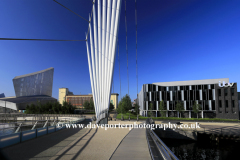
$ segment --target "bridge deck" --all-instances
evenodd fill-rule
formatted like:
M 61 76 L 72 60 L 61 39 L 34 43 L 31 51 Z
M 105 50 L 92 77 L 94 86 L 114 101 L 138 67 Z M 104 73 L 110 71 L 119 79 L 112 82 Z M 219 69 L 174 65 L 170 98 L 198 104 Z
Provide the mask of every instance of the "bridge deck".
M 16 159 L 26 160 L 30 159 L 31 160 L 35 159 L 42 160 L 68 160 L 72 159 L 104 160 L 109 159 L 112 155 L 122 140 L 129 132 L 129 128 L 108 128 L 106 131 L 105 128 L 98 128 L 88 129 L 86 128 L 82 129 L 76 128 L 74 129 L 65 129 L 34 139 L 27 141 L 11 146 L 2 149 L 2 153 L 6 156 L 7 159 L 15 160 Z M 145 132 L 140 130 L 141 134 L 136 135 L 138 136 L 140 141 L 142 140 L 146 141 Z M 148 151 L 147 144 L 143 143 L 137 143 L 137 145 L 143 145 L 147 148 L 144 149 Z M 121 121 L 111 121 L 112 124 L 117 123 L 117 124 Z M 88 124 L 91 120 L 87 119 L 89 120 L 85 120 L 85 124 Z M 133 122 L 121 122 L 122 123 L 127 124 Z M 141 154 L 142 147 L 137 154 Z M 134 135 L 130 134 L 128 135 L 134 137 Z M 134 133 L 134 130 L 130 132 Z
M 140 129 L 134 128 L 136 129 L 132 129 L 129 133 L 123 140 L 111 158 L 111 160 L 133 160 L 147 160 L 147 159 L 151 160 L 151 156 L 150 155 L 146 138 L 146 129 Z

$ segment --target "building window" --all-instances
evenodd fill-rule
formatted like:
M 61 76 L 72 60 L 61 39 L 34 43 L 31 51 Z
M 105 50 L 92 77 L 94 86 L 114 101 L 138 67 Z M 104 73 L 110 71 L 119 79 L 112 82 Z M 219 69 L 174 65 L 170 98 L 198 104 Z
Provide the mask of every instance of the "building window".
M 222 103 L 220 99 L 219 101 L 219 108 L 223 107 L 222 106 Z
M 214 84 L 211 84 L 211 89 L 214 89 Z
M 226 108 L 228 108 L 228 100 L 226 100 L 225 103 Z
M 184 100 L 188 100 L 187 94 L 188 95 L 187 91 L 184 91 Z
M 213 95 L 212 90 L 209 90 L 209 94 L 208 97 L 209 95 L 209 100 L 213 100 L 213 96 L 211 95 Z
M 183 86 L 180 86 L 180 90 L 183 90 Z
M 186 90 L 189 90 L 189 86 L 186 86 Z
M 190 100 L 193 100 L 193 94 L 194 94 L 193 90 L 190 90 Z
M 195 85 L 192 85 L 192 90 L 195 90 Z
M 234 108 L 235 104 L 234 102 L 236 101 L 232 100 L 232 108 Z
M 231 88 L 231 95 L 234 96 L 234 88 Z
M 221 89 L 218 89 L 218 95 L 221 96 Z
M 204 85 L 204 89 L 208 89 L 208 85 Z
M 227 89 L 228 88 L 225 88 L 224 91 L 224 95 L 227 96 L 227 92 L 228 94 Z
M 212 106 L 212 110 L 216 110 L 215 107 L 215 101 L 211 101 L 212 105 L 210 106 Z
M 207 100 L 206 96 L 207 98 L 206 90 L 203 90 L 202 95 L 203 95 L 202 100 Z
M 222 111 L 219 111 L 219 113 L 222 113 Z
M 170 92 L 167 92 L 167 101 L 170 101 Z
M 196 100 L 200 100 L 200 96 L 199 91 L 196 91 Z
M 180 102 L 181 98 L 181 91 L 178 91 L 178 99 Z
M 201 85 L 198 85 L 198 90 L 201 90 L 202 89 Z

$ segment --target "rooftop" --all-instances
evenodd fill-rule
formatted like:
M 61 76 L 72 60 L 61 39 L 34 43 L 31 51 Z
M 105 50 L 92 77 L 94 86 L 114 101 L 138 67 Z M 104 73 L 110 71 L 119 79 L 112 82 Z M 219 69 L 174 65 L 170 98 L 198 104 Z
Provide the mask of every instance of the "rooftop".
M 229 83 L 229 78 L 221 78 L 217 79 L 212 79 L 196 80 L 180 81 L 164 82 L 159 82 L 153 83 L 153 84 L 161 86 L 176 86 L 191 85 L 195 85 L 210 84 L 215 84 L 220 82 L 218 81 L 225 81 L 225 83 Z
M 35 72 L 28 74 L 23 75 L 14 77 L 14 79 L 17 79 L 30 76 L 34 75 L 45 72 L 49 70 L 53 70 L 55 68 L 51 67 L 50 68 L 36 72 Z

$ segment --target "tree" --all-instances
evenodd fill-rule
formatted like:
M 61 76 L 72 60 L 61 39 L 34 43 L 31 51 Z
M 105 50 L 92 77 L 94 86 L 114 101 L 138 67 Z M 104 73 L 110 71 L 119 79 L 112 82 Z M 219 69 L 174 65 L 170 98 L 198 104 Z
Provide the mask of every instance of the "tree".
M 84 107 L 84 109 L 89 110 L 90 110 L 90 102 L 86 100 L 83 105 Z
M 183 103 L 178 101 L 176 105 L 176 106 L 175 110 L 179 112 L 180 113 L 180 117 L 181 119 L 181 114 L 184 110 L 184 108 Z
M 153 108 L 153 104 L 151 103 L 150 102 L 148 110 L 150 110 L 149 114 L 150 115 L 148 116 L 152 118 L 153 116 L 153 110 L 152 112 Z
M 31 104 L 29 108 L 29 112 L 27 109 L 27 113 L 31 114 L 35 114 L 38 113 L 38 108 L 33 104 Z
M 89 104 L 90 110 L 94 110 L 95 109 L 93 99 L 91 98 L 89 103 L 91 104 Z
M 136 114 L 138 115 L 139 114 L 139 110 L 140 106 L 136 103 L 134 106 L 135 106 L 135 110 L 134 108 Z
M 200 104 L 197 104 L 196 101 L 195 101 L 192 107 L 193 107 L 193 112 L 197 114 L 197 119 L 198 117 L 198 113 L 201 109 L 201 108 Z
M 54 102 L 52 105 L 52 112 L 53 114 L 57 114 L 61 111 L 61 107 L 62 107 L 60 103 L 58 102 Z
M 166 117 L 166 108 L 164 104 L 164 101 L 160 101 L 159 104 L 159 110 L 161 114 L 162 117 Z
M 30 106 L 28 104 L 26 107 L 25 113 L 27 114 L 31 114 L 30 111 Z
M 114 105 L 111 103 L 110 102 L 109 110 L 113 110 L 114 109 Z
M 125 113 L 129 111 L 131 108 L 132 110 L 132 105 L 131 101 L 130 96 L 126 94 L 121 100 L 119 103 L 117 111 L 119 113 Z

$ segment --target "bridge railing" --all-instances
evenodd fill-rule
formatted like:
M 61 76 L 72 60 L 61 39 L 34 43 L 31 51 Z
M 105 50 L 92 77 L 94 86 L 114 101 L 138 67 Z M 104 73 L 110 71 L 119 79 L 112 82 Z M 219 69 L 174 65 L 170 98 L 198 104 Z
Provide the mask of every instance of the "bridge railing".
M 163 159 L 168 160 L 179 160 L 176 156 L 167 146 L 156 134 L 154 131 L 149 128 L 147 128 L 147 131 L 151 137 L 158 149 L 158 150 L 161 154 L 163 158 Z M 151 119 L 147 119 L 146 122 L 148 124 L 154 124 L 153 120 Z
M 85 119 L 85 116 L 84 118 L 82 117 L 83 118 L 74 119 L 66 121 L 66 120 L 62 122 L 60 121 L 57 123 L 60 123 L 61 122 L 61 125 L 56 125 L 58 124 L 52 125 L 47 125 L 49 120 L 45 121 L 45 126 L 44 124 L 41 128 L 37 128 L 31 127 L 33 128 L 25 131 L 20 130 L 22 129 L 20 128 L 26 126 L 24 125 L 19 125 L 17 129 L 15 130 L 16 127 L 9 127 L 0 129 L 0 130 L 4 130 L 14 128 L 12 129 L 16 131 L 15 132 L 11 134 L 0 136 L 0 148 L 2 148 L 15 144 L 20 143 L 27 140 L 39 137 L 40 136 L 48 134 L 66 128 L 66 125 L 64 124 L 74 124 L 79 123 Z

